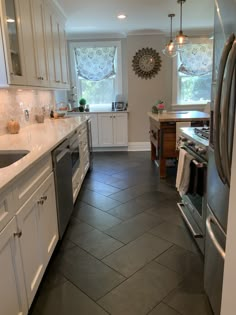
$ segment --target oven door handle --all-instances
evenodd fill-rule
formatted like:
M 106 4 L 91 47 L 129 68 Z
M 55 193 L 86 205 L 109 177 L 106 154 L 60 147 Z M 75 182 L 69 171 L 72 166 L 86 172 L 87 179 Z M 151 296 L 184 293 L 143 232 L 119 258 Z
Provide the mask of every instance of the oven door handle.
M 212 223 L 216 225 L 217 225 L 218 228 L 224 233 L 224 232 L 218 223 L 211 214 L 207 218 L 206 223 L 206 227 L 209 235 L 215 247 L 223 259 L 225 259 L 225 252 L 224 250 L 219 243 L 212 229 L 211 224 Z

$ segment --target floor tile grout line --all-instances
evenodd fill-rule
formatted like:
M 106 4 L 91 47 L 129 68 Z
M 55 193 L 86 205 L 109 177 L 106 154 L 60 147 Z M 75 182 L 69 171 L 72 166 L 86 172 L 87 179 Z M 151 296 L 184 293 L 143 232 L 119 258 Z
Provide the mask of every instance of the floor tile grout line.
M 173 310 L 178 314 L 181 315 L 185 315 L 181 313 L 173 307 L 167 303 L 163 301 L 161 302 Z M 171 292 L 172 292 L 172 291 L 171 290 Z

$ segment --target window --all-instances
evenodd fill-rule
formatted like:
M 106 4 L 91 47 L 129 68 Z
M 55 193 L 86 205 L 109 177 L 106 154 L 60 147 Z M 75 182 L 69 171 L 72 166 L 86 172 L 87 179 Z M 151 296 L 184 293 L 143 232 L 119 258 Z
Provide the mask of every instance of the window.
M 121 59 L 121 47 L 120 42 L 108 41 L 106 42 L 82 42 L 72 43 L 70 46 L 70 56 L 72 61 L 71 65 L 73 69 L 72 73 L 72 77 L 74 77 L 77 90 L 77 101 L 82 97 L 86 99 L 87 103 L 92 107 L 105 107 L 111 107 L 112 102 L 113 102 L 118 94 L 122 94 L 122 82 Z
M 205 104 L 210 101 L 211 97 L 212 66 L 213 51 L 212 40 L 207 39 L 199 41 L 195 39 L 191 44 L 184 46 L 182 50 L 174 61 L 173 64 L 173 104 L 182 105 L 186 105 Z

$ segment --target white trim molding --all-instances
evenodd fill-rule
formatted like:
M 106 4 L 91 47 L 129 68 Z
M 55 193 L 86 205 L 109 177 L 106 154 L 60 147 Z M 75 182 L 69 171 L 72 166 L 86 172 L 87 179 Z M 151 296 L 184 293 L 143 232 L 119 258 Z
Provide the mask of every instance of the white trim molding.
M 93 152 L 103 152 L 128 151 L 151 151 L 151 149 L 150 142 L 129 142 L 128 147 L 127 146 L 119 147 L 93 147 Z
M 151 149 L 150 142 L 129 142 L 128 147 L 128 151 L 150 151 Z

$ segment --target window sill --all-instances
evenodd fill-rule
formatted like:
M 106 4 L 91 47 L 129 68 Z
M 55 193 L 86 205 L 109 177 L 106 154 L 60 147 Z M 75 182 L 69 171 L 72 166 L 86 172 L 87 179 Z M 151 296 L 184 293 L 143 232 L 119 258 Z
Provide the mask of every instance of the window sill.
M 207 104 L 181 104 L 183 105 L 177 104 L 172 104 L 171 107 L 172 110 L 195 110 L 204 111 L 206 108 Z

